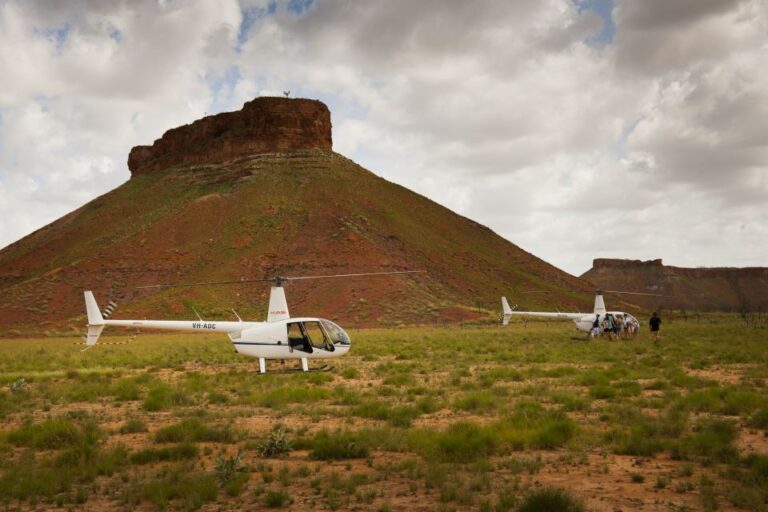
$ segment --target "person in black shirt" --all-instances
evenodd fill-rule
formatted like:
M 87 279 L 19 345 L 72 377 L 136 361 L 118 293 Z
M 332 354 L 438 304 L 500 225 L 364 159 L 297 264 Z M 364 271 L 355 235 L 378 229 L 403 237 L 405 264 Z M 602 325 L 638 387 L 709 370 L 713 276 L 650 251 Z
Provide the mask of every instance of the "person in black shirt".
M 659 337 L 660 325 L 662 321 L 657 312 L 654 312 L 649 322 L 651 332 L 652 336 L 654 342 L 658 342 Z

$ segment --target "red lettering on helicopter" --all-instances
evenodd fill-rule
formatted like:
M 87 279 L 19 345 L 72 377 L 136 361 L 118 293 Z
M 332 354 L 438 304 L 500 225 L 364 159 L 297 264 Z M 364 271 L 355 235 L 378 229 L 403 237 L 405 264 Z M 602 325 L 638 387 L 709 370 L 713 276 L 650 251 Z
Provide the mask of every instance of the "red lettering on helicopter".
M 283 315 L 288 314 L 288 312 L 283 310 L 278 310 L 274 311 L 270 311 L 269 314 L 272 315 Z
M 205 323 L 193 322 L 192 325 L 193 329 L 204 329 L 215 330 L 215 323 Z

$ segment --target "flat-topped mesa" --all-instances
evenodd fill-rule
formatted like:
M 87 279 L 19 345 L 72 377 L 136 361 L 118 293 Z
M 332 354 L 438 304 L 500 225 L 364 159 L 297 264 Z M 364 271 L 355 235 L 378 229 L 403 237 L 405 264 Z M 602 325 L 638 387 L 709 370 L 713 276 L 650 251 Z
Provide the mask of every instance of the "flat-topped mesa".
M 150 146 L 135 146 L 129 153 L 128 166 L 132 176 L 143 174 L 178 165 L 190 166 L 221 163 L 250 155 L 316 150 L 331 153 L 332 145 L 330 111 L 324 103 L 316 100 L 269 97 L 260 97 L 246 103 L 240 111 L 222 113 L 202 118 L 190 124 L 171 129 Z
M 597 268 L 614 267 L 663 267 L 662 259 L 646 260 L 648 261 L 626 259 L 608 258 L 598 258 L 593 260 L 593 269 Z

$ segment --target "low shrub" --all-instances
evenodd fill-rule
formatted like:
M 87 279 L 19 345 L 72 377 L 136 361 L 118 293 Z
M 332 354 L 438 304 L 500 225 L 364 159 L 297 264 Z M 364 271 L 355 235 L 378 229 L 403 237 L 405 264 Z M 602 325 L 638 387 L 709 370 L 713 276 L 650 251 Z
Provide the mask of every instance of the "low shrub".
M 237 478 L 243 471 L 242 465 L 243 455 L 239 453 L 231 457 L 225 457 L 223 454 L 218 456 L 215 462 L 215 472 L 220 484 L 223 486 Z
M 706 412 L 724 415 L 735 416 L 750 413 L 759 407 L 763 400 L 760 395 L 752 391 L 740 389 L 733 387 L 714 387 L 706 389 L 691 392 L 684 398 L 683 403 L 692 410 L 698 412 Z
M 128 420 L 121 426 L 119 430 L 121 434 L 137 433 L 141 433 L 149 431 L 146 425 L 142 420 L 137 418 L 133 418 Z
M 347 367 L 341 371 L 340 375 L 346 379 L 354 379 L 358 377 L 359 377 L 359 372 L 356 368 L 352 367 Z
M 258 445 L 258 450 L 261 456 L 266 457 L 279 457 L 291 451 L 291 443 L 288 439 L 284 428 L 280 427 L 271 431 L 266 440 Z
M 362 458 L 367 458 L 370 453 L 370 443 L 359 434 L 352 432 L 338 430 L 332 433 L 321 429 L 310 443 L 311 447 L 310 457 L 319 460 L 336 460 Z
M 498 367 L 489 369 L 479 376 L 478 382 L 483 387 L 490 387 L 500 381 L 505 382 L 519 382 L 524 380 L 524 375 L 519 371 L 515 369 L 506 367 Z
M 235 441 L 235 437 L 230 428 L 213 428 L 206 425 L 196 418 L 190 418 L 184 420 L 177 424 L 164 427 L 158 430 L 155 435 L 155 441 L 159 443 L 176 443 L 209 442 L 231 443 Z
M 265 505 L 269 508 L 282 508 L 290 504 L 291 502 L 290 496 L 285 491 L 281 490 L 277 491 L 271 490 L 266 493 L 265 498 Z
M 590 396 L 596 399 L 611 399 L 616 397 L 617 393 L 616 389 L 609 384 L 597 384 L 590 387 L 589 392 Z
M 451 425 L 443 431 L 431 429 L 422 429 L 411 432 L 408 438 L 410 447 L 426 459 L 433 462 L 457 462 L 461 463 L 470 462 L 492 455 L 499 447 L 501 443 L 501 437 L 498 430 L 468 422 L 460 422 Z
M 562 409 L 566 411 L 585 411 L 589 410 L 590 404 L 589 400 L 573 393 L 563 392 L 556 392 L 551 394 L 551 399 L 556 403 L 562 405 Z
M 738 458 L 738 452 L 734 443 L 738 436 L 738 432 L 733 422 L 722 420 L 704 420 L 695 427 L 694 432 L 684 438 L 678 443 L 672 447 L 672 455 L 679 458 L 690 458 L 694 456 L 701 457 L 710 462 L 732 462 Z
M 631 428 L 627 431 L 614 430 L 608 433 L 606 439 L 613 444 L 614 453 L 621 455 L 632 455 L 650 457 L 663 450 L 664 447 L 661 441 L 657 436 L 656 431 L 651 425 L 643 424 Z
M 748 422 L 748 426 L 761 429 L 768 430 L 768 408 L 761 408 L 754 413 L 750 418 Z
M 206 503 L 215 500 L 218 494 L 216 482 L 212 476 L 205 473 L 181 469 L 177 469 L 165 477 L 159 477 L 144 485 L 142 491 L 142 496 L 162 510 L 166 509 L 170 501 L 180 500 L 187 509 L 197 509 Z
M 159 383 L 150 387 L 142 404 L 145 411 L 155 412 L 167 409 L 171 404 L 171 390 L 169 386 L 163 383 Z
M 6 462 L 2 463 L 8 469 L 0 477 L 0 502 L 11 499 L 22 500 L 35 500 L 41 497 L 49 501 L 55 498 L 63 503 L 82 503 L 88 499 L 81 487 L 73 494 L 76 484 L 88 484 L 100 475 L 110 476 L 127 464 L 128 452 L 124 446 L 118 445 L 108 450 L 100 450 L 97 443 L 98 437 L 83 435 L 76 444 L 67 444 L 58 454 L 51 457 L 37 457 L 32 449 L 20 454 L 12 461 L 13 467 L 9 469 Z
M 96 423 L 88 422 L 81 426 L 65 418 L 47 419 L 41 423 L 33 424 L 27 423 L 18 429 L 11 431 L 8 435 L 8 440 L 11 444 L 39 449 L 60 449 L 75 446 L 84 442 L 94 444 L 102 435 Z
M 581 500 L 572 496 L 565 490 L 557 488 L 544 488 L 533 492 L 527 495 L 517 509 L 517 512 L 585 512 L 586 508 Z
M 543 449 L 552 449 L 564 445 L 577 433 L 577 425 L 561 411 L 550 411 L 543 408 L 540 404 L 533 402 L 522 402 L 517 405 L 515 413 L 501 421 L 497 426 L 503 435 L 504 442 L 510 449 L 519 450 L 526 448 Z
M 460 410 L 477 413 L 488 412 L 492 411 L 496 408 L 499 397 L 487 390 L 479 390 L 466 393 L 459 397 L 454 402 L 454 407 Z
M 368 400 L 362 402 L 352 409 L 352 413 L 356 416 L 389 421 L 391 426 L 400 427 L 407 427 L 411 426 L 413 420 L 420 415 L 420 411 L 415 408 L 407 406 L 390 406 L 383 402 L 375 400 Z
M 525 449 L 551 449 L 562 446 L 570 440 L 577 432 L 577 425 L 563 413 L 558 411 L 550 411 L 533 402 L 520 402 L 514 414 L 506 418 L 486 425 L 462 422 L 451 425 L 446 430 L 424 429 L 412 431 L 408 437 L 408 445 L 427 460 L 437 462 L 467 462 L 474 461 L 493 454 Z
M 113 387 L 112 392 L 118 401 L 132 401 L 139 400 L 141 395 L 141 391 L 138 385 L 134 379 L 124 379 L 117 382 Z
M 174 461 L 191 459 L 197 457 L 198 453 L 197 447 L 193 444 L 187 443 L 159 448 L 148 448 L 135 452 L 130 455 L 130 459 L 131 463 L 140 465 L 163 461 Z

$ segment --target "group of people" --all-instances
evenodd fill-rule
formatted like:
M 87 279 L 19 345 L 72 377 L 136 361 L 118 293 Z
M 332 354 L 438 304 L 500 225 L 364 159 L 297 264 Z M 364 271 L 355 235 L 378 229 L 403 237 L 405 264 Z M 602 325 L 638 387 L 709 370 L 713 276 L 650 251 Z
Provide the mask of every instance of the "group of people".
M 607 313 L 601 320 L 600 315 L 596 315 L 590 334 L 591 338 L 594 339 L 602 335 L 607 337 L 611 340 L 625 339 L 629 340 L 634 338 L 637 334 L 639 330 L 640 324 L 633 316 L 629 315 L 615 314 Z M 649 322 L 652 338 L 654 342 L 658 342 L 659 336 L 660 326 L 662 322 L 657 312 L 654 312 Z
M 633 316 L 619 314 L 615 315 L 608 313 L 601 319 L 599 314 L 597 314 L 590 333 L 591 338 L 594 339 L 602 335 L 607 337 L 611 340 L 626 339 L 633 339 L 637 334 L 639 330 L 639 323 Z

